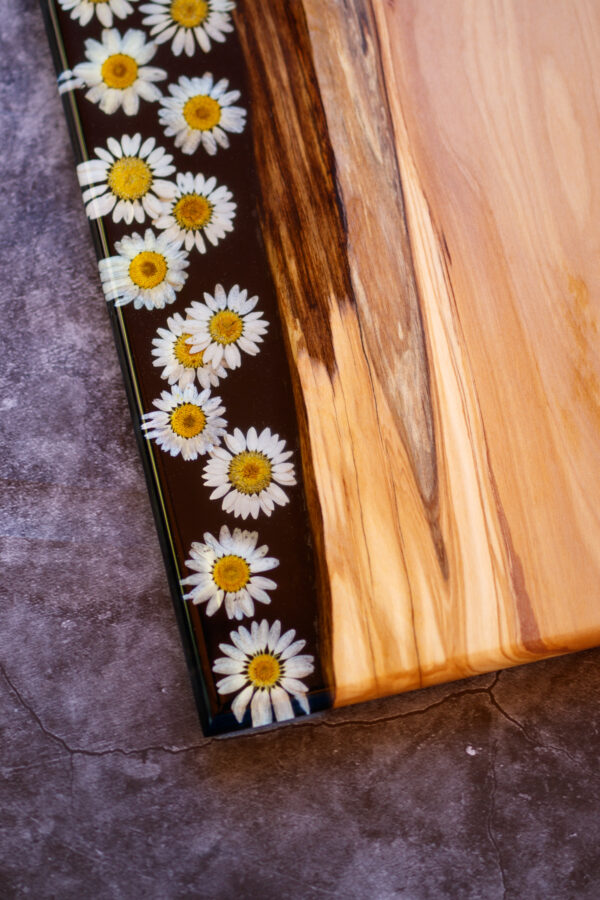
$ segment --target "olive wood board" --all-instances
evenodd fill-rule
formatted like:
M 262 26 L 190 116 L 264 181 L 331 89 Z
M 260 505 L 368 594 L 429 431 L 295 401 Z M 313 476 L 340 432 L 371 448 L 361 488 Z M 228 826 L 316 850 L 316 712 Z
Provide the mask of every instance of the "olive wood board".
M 263 230 L 287 334 L 299 403 L 313 526 L 326 593 L 322 595 L 334 704 L 342 705 L 592 646 L 600 641 L 600 122 L 600 5 L 592 0 L 427 0 L 309 0 L 261 4 L 244 0 L 237 19 L 253 92 L 255 149 L 261 183 Z

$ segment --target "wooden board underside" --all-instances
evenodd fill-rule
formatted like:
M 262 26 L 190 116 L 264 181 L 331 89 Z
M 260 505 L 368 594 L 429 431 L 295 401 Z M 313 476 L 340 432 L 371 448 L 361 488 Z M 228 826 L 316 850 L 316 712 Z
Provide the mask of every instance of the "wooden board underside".
M 237 20 L 253 93 L 255 148 L 263 194 L 263 232 L 286 326 L 299 406 L 312 521 L 323 572 L 324 633 L 338 705 L 507 666 L 600 643 L 600 350 L 598 340 L 600 262 L 600 7 L 592 0 L 382 2 L 323 0 L 258 5 L 245 0 Z

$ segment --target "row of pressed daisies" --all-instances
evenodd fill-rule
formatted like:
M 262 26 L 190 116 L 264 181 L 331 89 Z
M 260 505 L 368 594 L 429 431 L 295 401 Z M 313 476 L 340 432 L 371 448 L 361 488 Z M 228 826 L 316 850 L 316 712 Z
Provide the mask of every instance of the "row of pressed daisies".
M 153 340 L 154 363 L 172 388 L 153 403 L 157 410 L 144 416 L 143 428 L 162 448 L 187 460 L 210 454 L 203 480 L 214 489 L 210 499 L 223 498 L 223 510 L 238 516 L 256 518 L 261 510 L 269 516 L 275 505 L 289 500 L 280 485 L 295 485 L 294 469 L 284 443 L 269 431 L 226 434 L 220 398 L 210 396 L 210 389 L 242 363 L 242 352 L 255 356 L 269 324 L 254 309 L 258 299 L 235 287 L 228 293 L 218 284 L 213 295 L 204 293 L 205 303 L 192 302 L 184 318 L 176 312 Z M 215 179 L 189 173 L 176 176 L 176 185 L 164 180 L 175 171 L 170 157 L 150 139 L 137 135 L 108 140 L 106 149 L 96 148 L 97 158 L 77 167 L 88 215 L 94 219 L 112 213 L 113 221 L 143 222 L 147 215 L 163 233 L 126 236 L 115 245 L 118 255 L 99 262 L 105 296 L 119 306 L 133 301 L 135 308 L 162 308 L 175 300 L 187 277 L 188 250 L 206 251 L 204 236 L 215 246 L 231 229 L 236 207 L 227 188 L 217 187 Z M 225 656 L 215 660 L 214 671 L 224 675 L 217 685 L 222 695 L 238 691 L 231 708 L 240 723 L 249 704 L 253 726 L 294 716 L 290 696 L 308 713 L 307 688 L 299 679 L 313 672 L 313 657 L 299 654 L 306 642 L 294 640 L 294 629 L 281 635 L 281 623 L 263 621 L 230 633 L 232 644 L 220 644 Z M 181 582 L 191 590 L 185 596 L 196 604 L 205 603 L 210 617 L 223 605 L 230 620 L 254 616 L 254 602 L 268 603 L 276 583 L 262 574 L 280 565 L 265 545 L 257 547 L 259 533 L 222 527 L 218 538 L 206 532 L 203 543 L 193 542 L 187 568 L 193 573 Z M 137 112 L 140 98 L 151 101 L 162 98 L 154 83 L 166 77 L 166 71 L 146 66 L 156 51 L 141 32 L 129 31 L 123 37 L 116 30 L 103 32 L 102 42 L 86 41 L 87 60 L 59 78 L 60 91 L 88 86 L 87 98 L 109 114 L 121 107 L 130 116 Z M 231 106 L 240 93 L 228 91 L 225 79 L 214 85 L 210 73 L 200 78 L 183 78 L 169 88 L 173 97 L 161 101 L 160 121 L 184 153 L 192 153 L 201 145 L 211 154 L 228 145 L 227 131 L 241 133 L 245 124 L 245 110 Z M 73 13 L 82 12 L 85 4 L 74 4 Z M 230 452 L 219 446 L 222 436 Z M 195 388 L 196 377 L 203 391 Z
M 257 518 L 261 510 L 269 516 L 276 505 L 289 502 L 283 487 L 296 484 L 291 451 L 285 451 L 285 442 L 266 428 L 259 434 L 255 428 L 226 434 L 220 397 L 212 397 L 209 390 L 242 364 L 242 354 L 256 355 L 269 324 L 255 308 L 258 299 L 236 285 L 228 292 L 217 284 L 212 295 L 204 292 L 204 302 L 193 301 L 184 314 L 172 314 L 153 340 L 153 361 L 172 389 L 153 402 L 157 410 L 144 415 L 143 428 L 162 448 L 189 461 L 208 454 L 203 476 L 206 485 L 213 488 L 210 499 L 222 499 L 223 510 L 236 516 Z M 289 695 L 308 713 L 307 688 L 299 679 L 313 672 L 313 657 L 299 654 L 306 642 L 294 640 L 294 629 L 281 635 L 281 624 L 278 619 L 270 628 L 266 621 L 230 633 L 231 644 L 220 645 L 225 656 L 215 660 L 214 671 L 226 675 L 216 684 L 221 695 L 241 690 L 232 703 L 232 711 L 241 723 L 249 703 L 253 726 L 269 723 L 273 714 L 280 720 L 294 715 Z M 229 620 L 255 616 L 254 603 L 268 603 L 277 583 L 262 574 L 279 566 L 278 559 L 268 556 L 268 546 L 258 546 L 258 533 L 235 528 L 232 533 L 225 524 L 217 537 L 206 532 L 203 543 L 193 542 L 186 565 L 191 574 L 181 582 L 190 591 L 184 596 L 196 604 L 206 603 L 206 614 L 212 616 L 223 606 Z M 101 260 L 99 266 L 106 297 L 119 305 L 133 301 L 136 307 L 161 308 L 176 298 L 173 283 L 159 287 L 168 272 L 182 286 L 187 262 L 179 241 L 174 250 L 165 233 L 157 238 L 149 228 L 143 237 L 134 233 L 115 245 L 120 256 Z
M 286 504 L 287 498 L 279 484 L 295 484 L 290 452 L 283 453 L 284 442 L 265 428 L 255 449 L 250 431 L 234 458 L 219 446 L 223 438 L 231 450 L 241 439 L 226 434 L 220 398 L 210 396 L 210 388 L 241 364 L 242 354 L 256 355 L 269 324 L 255 308 L 258 298 L 235 286 L 228 293 L 218 284 L 213 294 L 204 293 L 204 303 L 195 302 L 186 310 L 187 320 L 176 314 L 154 340 L 156 364 L 163 366 L 163 375 L 173 387 L 153 403 L 157 411 L 145 415 L 144 428 L 164 449 L 189 461 L 211 453 L 205 472 L 206 483 L 215 488 L 212 498 L 223 498 L 223 509 L 243 517 L 271 512 L 275 503 Z M 99 267 L 105 296 L 119 306 L 132 302 L 136 308 L 161 309 L 173 301 L 186 282 L 189 250 L 207 251 L 202 232 L 215 245 L 232 228 L 235 207 L 226 188 L 217 187 L 215 179 L 189 173 L 177 175 L 176 184 L 163 179 L 174 171 L 170 155 L 155 146 L 154 137 L 143 142 L 140 134 L 107 140 L 107 149 L 96 148 L 97 158 L 77 166 L 88 217 L 95 219 L 112 213 L 113 221 L 151 218 L 155 227 L 165 229 L 158 237 L 149 227 L 143 236 L 135 233 L 115 243 L 117 255 L 100 260 Z M 200 394 L 194 385 L 195 373 L 203 389 Z
M 140 11 L 146 15 L 141 24 L 151 27 L 151 34 L 157 43 L 164 43 L 170 40 L 173 53 L 178 56 L 184 51 L 189 58 L 194 55 L 197 46 L 206 53 L 211 49 L 211 41 L 224 42 L 227 34 L 233 31 L 230 13 L 235 7 L 233 0 L 154 0 L 139 6 Z M 102 26 L 110 29 L 115 18 L 123 20 L 131 14 L 138 0 L 57 0 L 64 11 L 69 11 L 72 19 L 84 27 L 96 16 Z
M 79 63 L 58 76 L 59 93 L 87 87 L 86 99 L 99 105 L 100 110 L 111 115 L 121 108 L 127 116 L 138 114 L 140 100 L 160 102 L 159 119 L 167 137 L 173 137 L 184 154 L 192 154 L 201 146 L 211 155 L 215 154 L 219 146 L 227 148 L 229 144 L 228 133 L 242 133 L 246 123 L 246 109 L 232 104 L 240 98 L 239 90 L 230 90 L 227 78 L 215 82 L 211 72 L 199 77 L 181 76 L 177 82 L 168 86 L 171 97 L 164 97 L 156 83 L 168 78 L 165 69 L 147 65 L 158 49 L 153 41 L 147 42 L 145 34 L 138 30 L 128 30 L 122 37 L 116 29 L 102 31 L 101 42 L 89 38 L 85 43 L 87 61 Z

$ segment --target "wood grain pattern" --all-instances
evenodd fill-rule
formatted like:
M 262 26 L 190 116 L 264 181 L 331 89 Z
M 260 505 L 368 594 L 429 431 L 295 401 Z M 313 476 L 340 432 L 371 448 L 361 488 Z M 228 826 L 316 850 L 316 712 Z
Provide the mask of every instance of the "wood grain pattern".
M 301 406 L 305 409 L 305 463 L 314 483 L 312 513 L 330 593 L 329 630 L 338 705 L 591 645 L 600 641 L 600 355 L 598 343 L 600 218 L 599 7 L 591 0 L 441 2 L 306 0 L 290 4 L 277 0 L 266 7 L 243 2 L 237 22 L 248 62 L 255 120 L 255 150 L 263 191 L 263 232 L 287 330 Z

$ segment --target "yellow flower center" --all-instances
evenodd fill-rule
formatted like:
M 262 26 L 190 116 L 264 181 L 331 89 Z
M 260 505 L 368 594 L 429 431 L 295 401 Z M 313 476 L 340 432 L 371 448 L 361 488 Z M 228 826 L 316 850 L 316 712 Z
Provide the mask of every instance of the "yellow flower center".
M 212 316 L 209 322 L 209 332 L 213 340 L 221 345 L 225 345 L 233 343 L 239 339 L 243 332 L 243 320 L 238 314 L 228 309 L 224 309 L 219 311 Z
M 191 193 L 182 196 L 175 205 L 172 212 L 179 226 L 186 230 L 196 230 L 202 228 L 208 224 L 212 215 L 213 206 L 207 198 L 199 194 Z
M 179 24 L 187 28 L 192 28 L 201 24 L 207 18 L 209 11 L 209 5 L 207 0 L 172 0 L 170 10 L 172 19 Z
M 271 481 L 271 464 L 269 460 L 263 453 L 252 451 L 243 451 L 233 457 L 229 466 L 228 477 L 232 485 L 242 494 L 257 494 L 270 485 Z
M 133 282 L 141 288 L 148 289 L 152 289 L 163 282 L 167 273 L 167 265 L 165 257 L 161 254 L 153 251 L 142 251 L 135 256 L 132 260 L 129 267 L 129 276 Z
M 218 588 L 227 592 L 237 592 L 244 588 L 250 579 L 250 569 L 248 563 L 242 558 L 236 555 L 226 555 L 218 560 L 215 564 L 212 573 L 213 579 Z
M 281 671 L 281 667 L 279 662 L 274 656 L 269 653 L 262 653 L 254 657 L 250 662 L 248 666 L 247 675 L 250 682 L 257 688 L 271 688 L 278 682 Z
M 178 435 L 185 438 L 192 438 L 198 435 L 204 430 L 206 423 L 206 415 L 200 407 L 192 403 L 183 403 L 174 410 L 171 414 L 170 422 L 172 430 Z
M 198 369 L 204 366 L 203 357 L 203 351 L 191 352 L 190 346 L 187 342 L 191 335 L 183 333 L 177 339 L 174 346 L 174 354 L 179 363 L 186 368 Z
M 183 108 L 183 115 L 187 123 L 192 129 L 204 131 L 210 130 L 220 123 L 221 115 L 221 107 L 218 101 L 207 95 L 197 95 L 189 99 L 185 104 Z
M 131 86 L 135 82 L 138 72 L 138 66 L 135 60 L 131 56 L 119 53 L 109 56 L 102 65 L 101 70 L 101 75 L 104 81 L 109 88 L 120 89 L 125 89 Z
M 149 165 L 138 157 L 122 157 L 113 164 L 108 175 L 108 184 L 112 192 L 121 199 L 132 200 L 138 199 L 146 194 L 152 183 L 152 173 Z

